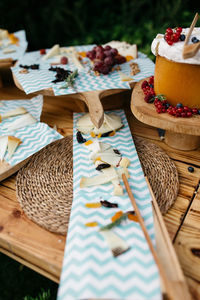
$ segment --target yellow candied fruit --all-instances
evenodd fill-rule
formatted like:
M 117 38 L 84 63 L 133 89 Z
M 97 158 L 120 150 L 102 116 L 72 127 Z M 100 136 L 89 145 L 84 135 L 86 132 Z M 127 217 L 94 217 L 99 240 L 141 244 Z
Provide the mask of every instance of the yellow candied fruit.
M 101 133 L 99 133 L 97 137 L 100 138 L 101 138 Z
M 129 55 L 128 55 L 125 57 L 127 62 L 133 59 L 133 57 Z
M 96 135 L 94 132 L 91 132 L 90 134 L 93 139 Z
M 94 227 L 98 226 L 98 223 L 96 222 L 88 222 L 90 223 L 86 223 L 85 226 L 90 227 Z
M 84 143 L 86 146 L 87 146 L 93 143 L 93 141 L 91 140 L 89 140 Z
M 129 214 L 128 215 L 128 219 L 135 222 L 139 222 L 137 215 Z
M 97 203 L 87 203 L 84 205 L 88 208 L 98 208 L 102 206 L 100 202 L 95 202 Z
M 12 32 L 10 35 L 9 33 L 9 38 L 12 44 L 18 44 L 19 40 L 18 36 L 17 38 Z
M 86 52 L 84 51 L 80 52 L 77 53 L 83 57 L 86 57 Z
M 120 218 L 123 214 L 123 212 L 121 211 L 116 212 L 115 214 L 111 219 L 112 222 L 114 222 Z
M 101 161 L 101 157 L 97 157 L 95 160 L 95 162 L 99 160 L 100 161 Z
M 115 131 L 113 131 L 108 135 L 110 136 L 114 136 L 115 135 Z

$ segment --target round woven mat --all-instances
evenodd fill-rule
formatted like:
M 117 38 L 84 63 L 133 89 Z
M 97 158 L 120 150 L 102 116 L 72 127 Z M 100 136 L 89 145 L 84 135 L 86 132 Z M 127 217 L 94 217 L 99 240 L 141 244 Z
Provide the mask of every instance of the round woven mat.
M 73 190 L 72 137 L 66 137 L 47 146 L 34 155 L 29 161 L 18 173 L 16 183 L 17 197 L 24 212 L 34 222 L 48 230 L 57 233 L 66 234 L 69 220 L 73 195 Z M 149 180 L 162 213 L 166 212 L 174 202 L 177 196 L 179 184 L 178 183 L 178 176 L 176 168 L 174 164 L 165 153 L 157 146 L 141 138 L 135 138 L 134 140 L 143 169 Z
M 154 193 L 155 197 L 157 201 L 162 214 L 165 214 L 175 201 L 176 200 L 179 188 L 178 172 L 174 163 L 164 151 L 158 146 L 144 139 L 138 137 L 134 137 L 135 144 L 142 166 L 144 173 L 147 177 Z

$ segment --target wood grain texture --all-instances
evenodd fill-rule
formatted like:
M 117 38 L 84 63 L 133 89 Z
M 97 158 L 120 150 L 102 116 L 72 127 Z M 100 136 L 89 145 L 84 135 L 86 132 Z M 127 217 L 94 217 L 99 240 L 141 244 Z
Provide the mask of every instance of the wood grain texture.
M 132 94 L 131 101 L 131 109 L 136 118 L 142 122 L 151 126 L 164 129 L 166 130 L 165 140 L 166 144 L 173 148 L 181 150 L 192 150 L 197 149 L 200 145 L 200 116 L 196 115 L 191 118 L 176 118 L 166 113 L 158 114 L 153 103 L 146 103 L 144 100 L 144 95 L 142 90 L 141 85 L 144 80 L 142 80 L 136 84 Z
M 199 193 L 194 199 L 194 193 L 197 188 L 200 175 L 200 150 L 184 151 L 172 149 L 160 140 L 156 128 L 146 125 L 135 119 L 130 110 L 130 92 L 125 91 L 114 96 L 108 96 L 102 102 L 104 109 L 114 109 L 125 108 L 132 134 L 143 137 L 159 145 L 174 161 L 178 169 L 180 182 L 180 188 L 178 197 L 174 205 L 164 217 L 171 240 L 175 238 L 176 249 L 178 256 L 184 269 L 194 300 L 199 293 L 198 283 L 199 270 L 199 258 L 197 258 L 198 251 L 191 254 L 187 240 L 188 237 L 195 250 L 197 248 L 198 234 L 200 227 L 200 216 L 199 212 L 194 214 L 193 210 L 200 209 L 196 206 L 199 201 Z M 8 179 L 0 182 L 0 250 L 8 255 L 30 267 L 44 275 L 58 282 L 59 280 L 65 244 L 65 237 L 51 233 L 43 229 L 28 219 L 21 210 L 16 198 L 15 189 L 15 174 Z M 44 97 L 44 105 L 41 120 L 52 126 L 56 125 L 59 132 L 66 136 L 72 134 L 72 119 L 73 111 L 83 111 L 85 108 L 84 103 L 79 101 L 67 101 L 62 97 Z M 8 85 L 3 87 L 0 92 L 0 99 L 29 99 L 35 95 L 26 95 L 12 85 Z M 187 169 L 190 164 L 194 165 L 195 173 L 189 173 Z M 190 228 L 190 236 L 187 228 Z M 191 209 L 189 207 L 192 202 Z

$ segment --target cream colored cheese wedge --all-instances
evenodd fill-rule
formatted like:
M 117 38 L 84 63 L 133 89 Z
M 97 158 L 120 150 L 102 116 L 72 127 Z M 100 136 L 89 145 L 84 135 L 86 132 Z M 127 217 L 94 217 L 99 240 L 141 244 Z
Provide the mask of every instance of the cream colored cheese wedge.
M 129 81 L 133 81 L 134 79 L 124 73 L 120 71 L 118 71 L 120 78 L 120 80 L 124 82 Z
M 104 114 L 104 121 L 102 125 L 99 129 L 94 126 L 90 118 L 89 112 L 82 117 L 81 116 L 77 122 L 77 129 L 81 132 L 85 134 L 90 133 L 91 131 L 97 134 L 101 133 L 102 134 L 111 131 L 120 129 L 123 125 L 123 124 L 119 115 L 113 114 Z
M 21 116 L 17 119 L 11 123 L 3 124 L 2 126 L 2 130 L 6 130 L 7 132 L 14 131 L 21 128 L 31 125 L 37 122 L 37 121 L 31 114 L 27 113 L 28 114 L 25 114 Z
M 4 48 L 2 52 L 5 54 L 13 53 L 16 52 L 16 49 L 8 48 Z
M 8 136 L 1 136 L 0 139 L 0 161 L 3 161 L 5 153 L 7 149 L 8 140 Z
M 114 257 L 118 256 L 125 252 L 130 248 L 127 243 L 116 234 L 113 231 L 109 230 L 103 230 L 105 231 L 100 231 L 101 235 L 102 234 L 106 241 Z
M 46 60 L 56 55 L 59 55 L 60 53 L 60 48 L 58 44 L 55 45 L 50 49 L 46 55 L 44 55 L 42 59 L 45 60 Z
M 13 155 L 17 147 L 22 143 L 21 139 L 18 138 L 13 136 L 8 136 L 8 159 L 10 159 Z
M 19 107 L 15 109 L 14 109 L 0 115 L 0 123 L 1 121 L 1 120 L 6 119 L 10 117 L 16 116 L 19 115 L 26 114 L 27 112 L 27 110 L 23 107 Z
M 80 181 L 80 188 L 88 187 L 98 185 L 104 184 L 110 182 L 114 179 L 115 179 L 117 175 L 116 174 L 114 171 L 112 175 L 111 173 L 110 176 L 104 176 L 106 175 L 102 173 L 102 174 L 92 177 L 82 177 Z

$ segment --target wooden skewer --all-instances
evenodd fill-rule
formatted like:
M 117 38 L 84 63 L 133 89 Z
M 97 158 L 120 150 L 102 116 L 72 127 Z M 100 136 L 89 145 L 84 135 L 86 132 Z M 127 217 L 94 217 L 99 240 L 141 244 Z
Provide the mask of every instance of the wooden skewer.
M 154 248 L 154 247 L 150 238 L 143 219 L 141 215 L 138 207 L 136 203 L 135 199 L 133 195 L 126 176 L 123 172 L 122 177 L 123 181 L 125 185 L 126 190 L 131 201 L 133 207 L 135 211 L 139 221 L 141 227 L 145 236 L 145 237 L 150 249 L 158 268 L 160 275 L 165 286 L 167 291 L 170 298 L 171 299 L 177 300 L 176 296 L 172 291 L 172 289 L 169 281 L 166 275 L 163 267 Z
M 194 28 L 199 17 L 198 13 L 196 13 L 194 18 L 192 22 L 189 30 L 184 43 L 183 51 L 182 55 L 183 53 L 183 58 L 186 59 L 192 57 L 196 54 L 199 49 L 199 45 L 197 44 L 187 45 L 189 41 L 189 39 Z
M 192 22 L 186 38 L 185 41 L 184 45 L 188 44 L 189 39 L 192 32 L 194 28 L 199 17 L 198 13 L 196 13 Z

